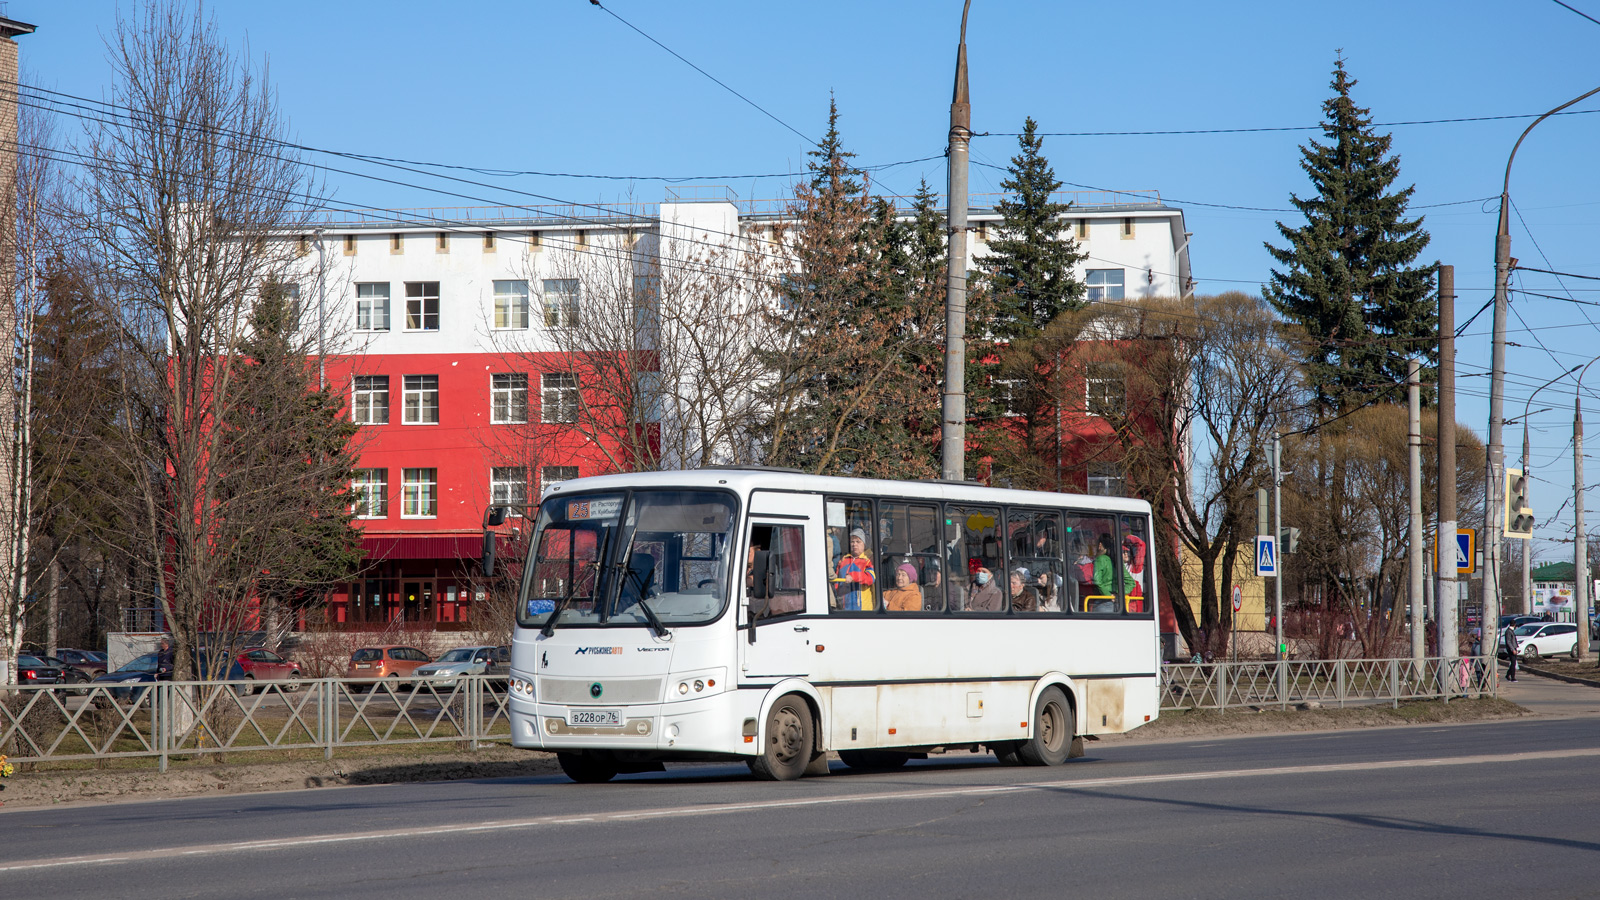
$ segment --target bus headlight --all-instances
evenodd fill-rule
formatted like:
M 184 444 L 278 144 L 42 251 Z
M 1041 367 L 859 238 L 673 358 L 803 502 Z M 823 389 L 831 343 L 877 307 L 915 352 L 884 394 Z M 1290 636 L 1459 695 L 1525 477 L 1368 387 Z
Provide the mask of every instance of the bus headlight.
M 687 694 L 689 690 L 689 686 L 688 682 L 680 682 L 678 686 L 678 692 L 681 696 Z
M 512 678 L 510 682 L 511 691 L 520 698 L 529 700 L 533 700 L 535 697 L 534 683 L 530 680 L 526 680 L 519 678 Z

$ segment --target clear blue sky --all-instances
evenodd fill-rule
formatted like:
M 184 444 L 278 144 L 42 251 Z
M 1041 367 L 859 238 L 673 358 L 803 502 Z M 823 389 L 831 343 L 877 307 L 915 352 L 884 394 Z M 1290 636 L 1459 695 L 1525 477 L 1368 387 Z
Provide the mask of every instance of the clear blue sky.
M 789 180 L 730 177 L 798 171 L 810 144 L 584 0 L 444 4 L 385 0 L 241 2 L 209 3 L 225 38 L 266 59 L 297 139 L 314 147 L 485 167 L 594 175 L 671 176 L 729 185 L 743 198 L 779 197 Z M 1108 132 L 1308 126 L 1319 122 L 1336 51 L 1359 81 L 1354 97 L 1380 122 L 1539 113 L 1600 84 L 1600 26 L 1552 2 L 1138 3 L 1023 3 L 974 0 L 968 38 L 975 131 L 1014 132 L 1030 114 L 1046 132 Z M 865 166 L 934 157 L 876 173 L 880 191 L 910 194 L 921 177 L 940 188 L 960 1 L 755 3 L 608 1 L 608 8 L 814 139 L 824 130 L 829 91 L 839 99 L 843 138 Z M 1200 291 L 1259 290 L 1271 267 L 1262 242 L 1276 240 L 1275 219 L 1298 225 L 1287 196 L 1308 190 L 1297 153 L 1306 131 L 1238 134 L 1049 137 L 1045 149 L 1063 181 L 1110 189 L 1155 189 L 1186 213 Z M 1599 113 L 1547 120 L 1525 143 L 1513 174 L 1513 254 L 1526 265 L 1600 277 Z M 1497 196 L 1507 153 L 1528 119 L 1392 127 L 1404 183 L 1416 185 L 1415 205 L 1443 204 Z M 103 39 L 114 27 L 118 5 L 108 0 L 9 0 L 6 14 L 39 27 L 20 41 L 25 76 L 44 88 L 99 98 L 108 81 Z M 539 202 L 514 190 L 574 201 L 661 199 L 663 182 L 467 175 L 494 187 L 471 189 L 391 171 L 389 177 L 473 195 L 472 199 L 330 174 L 339 202 L 392 208 Z M 1600 307 L 1518 296 L 1512 317 L 1507 416 L 1517 417 L 1531 388 L 1600 351 Z M 1434 240 L 1424 256 L 1456 265 L 1461 322 L 1490 298 L 1495 204 L 1477 202 L 1421 210 Z M 1571 386 L 1543 391 L 1536 406 L 1559 406 L 1534 418 L 1535 507 L 1542 521 L 1571 493 Z M 1484 432 L 1488 348 L 1486 312 L 1460 342 L 1463 421 Z M 1600 284 L 1522 272 L 1519 285 L 1530 291 L 1600 303 Z M 972 159 L 1002 167 L 1015 149 L 1014 138 L 975 138 Z M 1571 537 L 1570 499 L 1562 518 L 1541 525 L 1541 538 Z M 975 165 L 972 191 L 996 191 L 1000 173 Z M 1540 558 L 1566 557 L 1571 544 L 1540 543 Z M 1590 445 L 1600 444 L 1600 400 L 1593 401 Z M 1600 0 L 1567 1 L 1600 20 Z M 1507 443 L 1519 450 L 1521 432 L 1512 426 Z M 1600 394 L 1600 365 L 1586 384 Z

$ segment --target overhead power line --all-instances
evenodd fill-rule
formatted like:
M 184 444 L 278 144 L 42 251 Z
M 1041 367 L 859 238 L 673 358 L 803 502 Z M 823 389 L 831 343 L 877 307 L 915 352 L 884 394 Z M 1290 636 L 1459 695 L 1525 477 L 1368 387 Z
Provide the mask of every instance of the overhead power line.
M 1558 5 L 1591 22 L 1600 25 L 1600 20 L 1583 12 L 1560 0 L 1552 0 Z
M 1324 127 L 1320 124 L 1305 126 L 1251 127 L 1172 130 L 1077 132 L 1035 132 L 1038 137 L 1107 137 L 1130 136 L 1165 136 L 1320 131 Z M 1465 123 L 1539 118 L 1543 113 L 1521 114 L 1465 117 L 1372 123 L 1371 127 L 1387 128 L 1405 126 Z M 1021 136 L 1021 132 L 977 132 L 972 137 L 1003 136 Z M 1555 115 L 1583 115 L 1600 113 L 1600 109 L 1563 111 Z
M 814 140 L 697 65 L 600 3 L 600 0 L 590 0 L 591 4 L 611 16 L 624 25 L 726 90 L 763 114 L 811 144 L 816 144 Z

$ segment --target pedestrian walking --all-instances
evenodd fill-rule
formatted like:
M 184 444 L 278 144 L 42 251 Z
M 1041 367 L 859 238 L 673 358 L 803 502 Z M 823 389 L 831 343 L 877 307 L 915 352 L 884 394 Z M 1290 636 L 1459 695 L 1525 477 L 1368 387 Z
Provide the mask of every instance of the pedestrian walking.
M 1502 641 L 1507 653 L 1508 661 L 1507 680 L 1513 682 L 1517 680 L 1516 676 L 1518 667 L 1519 649 L 1514 624 L 1508 624 L 1502 635 Z

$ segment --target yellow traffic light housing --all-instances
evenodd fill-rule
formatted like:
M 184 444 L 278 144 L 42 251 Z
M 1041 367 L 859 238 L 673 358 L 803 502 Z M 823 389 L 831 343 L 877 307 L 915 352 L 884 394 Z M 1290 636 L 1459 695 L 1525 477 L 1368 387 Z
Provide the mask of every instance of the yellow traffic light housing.
M 1534 524 L 1533 513 L 1529 504 L 1527 478 L 1522 470 L 1506 469 L 1504 534 L 1507 538 L 1514 539 L 1531 540 Z

